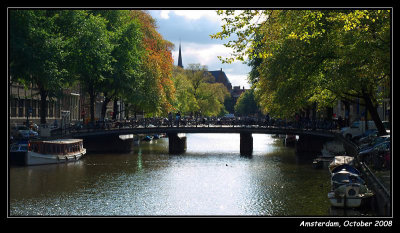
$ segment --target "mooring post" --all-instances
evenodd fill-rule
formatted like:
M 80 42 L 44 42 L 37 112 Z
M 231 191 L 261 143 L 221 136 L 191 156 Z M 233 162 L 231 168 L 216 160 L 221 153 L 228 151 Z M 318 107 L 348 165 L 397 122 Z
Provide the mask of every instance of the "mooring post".
M 251 155 L 253 150 L 253 138 L 251 133 L 240 133 L 240 154 L 243 155 Z

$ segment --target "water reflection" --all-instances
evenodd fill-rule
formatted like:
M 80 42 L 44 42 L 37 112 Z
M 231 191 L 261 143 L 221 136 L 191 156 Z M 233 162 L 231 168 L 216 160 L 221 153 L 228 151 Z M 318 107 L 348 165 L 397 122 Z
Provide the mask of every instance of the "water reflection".
M 150 142 L 143 142 L 129 154 L 89 154 L 77 163 L 28 167 L 10 168 L 10 215 L 253 215 L 284 216 L 299 215 L 324 216 L 329 215 L 329 203 L 326 195 L 329 188 L 329 173 L 325 170 L 312 169 L 311 163 L 297 162 L 293 148 L 283 147 L 281 140 L 272 138 L 267 135 L 253 135 L 253 153 L 251 157 L 240 156 L 239 148 L 240 136 L 236 134 L 187 134 L 187 152 L 182 155 L 168 155 L 168 139 L 161 139 Z

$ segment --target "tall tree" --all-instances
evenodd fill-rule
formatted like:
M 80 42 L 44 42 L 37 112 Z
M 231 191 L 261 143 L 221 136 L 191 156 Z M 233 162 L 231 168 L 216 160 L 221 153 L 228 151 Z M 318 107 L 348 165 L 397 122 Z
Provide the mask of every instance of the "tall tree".
M 140 68 L 144 54 L 144 49 L 141 44 L 142 40 L 142 34 L 138 20 L 130 17 L 129 11 L 125 10 L 95 10 L 93 13 L 106 19 L 107 21 L 107 28 L 110 33 L 110 41 L 113 45 L 113 49 L 111 53 L 113 60 L 111 64 L 112 69 L 104 73 L 104 78 L 101 90 L 104 97 L 101 114 L 102 119 L 104 119 L 106 112 L 106 105 L 114 98 L 114 107 L 116 107 L 116 101 L 119 99 L 127 100 L 127 97 L 133 92 L 137 91 L 139 84 L 139 80 L 143 75 Z M 113 116 L 114 120 L 116 116 L 115 113 Z
M 143 38 L 142 42 L 146 52 L 142 62 L 141 69 L 144 73 L 141 87 L 137 91 L 135 96 L 129 99 L 136 100 L 132 105 L 137 105 L 148 113 L 166 115 L 172 108 L 171 104 L 175 98 L 175 90 L 172 79 L 173 62 L 171 50 L 173 49 L 173 44 L 163 38 L 159 32 L 157 32 L 157 26 L 155 21 L 148 12 L 135 10 L 131 12 L 131 16 L 139 21 L 141 26 L 141 30 L 143 34 Z
M 110 41 L 110 34 L 106 27 L 107 23 L 106 19 L 100 16 L 85 12 L 83 12 L 78 16 L 80 23 L 71 40 L 72 48 L 71 56 L 70 56 L 72 65 L 71 66 L 79 81 L 84 91 L 89 94 L 90 104 L 90 121 L 94 123 L 95 117 L 94 110 L 95 100 L 98 94 L 103 88 L 106 73 L 111 72 L 112 68 L 111 63 L 114 60 L 111 54 L 113 47 L 112 43 Z
M 48 98 L 60 96 L 62 87 L 69 84 L 68 73 L 64 64 L 66 56 L 68 53 L 65 48 L 67 43 L 62 36 L 58 32 L 60 25 L 56 25 L 58 16 L 56 12 L 44 10 L 10 10 L 10 68 L 10 73 L 13 79 L 23 84 L 26 88 L 32 83 L 38 87 L 40 96 L 40 124 L 46 124 L 47 108 L 46 102 Z
M 225 110 L 224 101 L 230 94 L 224 85 L 220 83 L 215 83 L 214 77 L 208 72 L 207 67 L 199 64 L 189 64 L 185 70 L 178 68 L 176 69 L 181 70 L 181 75 L 185 76 L 186 83 L 187 87 L 184 92 L 180 92 L 180 100 L 185 99 L 185 106 L 190 106 L 191 112 L 200 113 L 207 116 L 216 116 Z M 185 98 L 183 98 L 183 93 L 185 93 Z
M 173 73 L 172 78 L 176 92 L 175 93 L 175 99 L 172 104 L 173 110 L 177 111 L 177 110 L 181 112 L 183 114 L 188 114 L 196 112 L 200 109 L 199 108 L 198 104 L 194 95 L 194 91 L 192 87 L 192 85 L 190 81 L 186 75 L 184 70 L 181 68 L 175 65 Z

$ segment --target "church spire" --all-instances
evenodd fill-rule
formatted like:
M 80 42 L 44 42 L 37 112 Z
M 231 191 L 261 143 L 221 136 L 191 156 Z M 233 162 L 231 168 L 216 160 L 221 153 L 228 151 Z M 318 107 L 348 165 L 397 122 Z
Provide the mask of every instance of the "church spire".
M 179 45 L 179 50 L 178 65 L 179 67 L 183 68 L 182 60 L 181 51 L 181 42 Z

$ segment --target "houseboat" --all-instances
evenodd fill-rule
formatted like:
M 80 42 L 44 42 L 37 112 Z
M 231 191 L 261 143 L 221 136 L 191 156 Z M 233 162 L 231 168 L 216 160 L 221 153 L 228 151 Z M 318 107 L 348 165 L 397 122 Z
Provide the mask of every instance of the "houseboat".
M 50 140 L 46 141 L 44 140 L 30 141 L 26 152 L 18 154 L 19 158 L 17 160 L 21 162 L 22 160 L 24 165 L 34 165 L 49 164 L 70 162 L 79 160 L 82 156 L 86 154 L 86 150 L 83 146 L 83 139 L 58 139 L 56 140 Z M 12 156 L 16 154 L 15 153 L 10 155 Z

